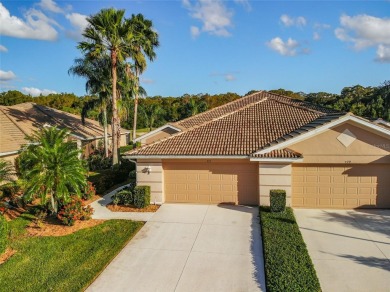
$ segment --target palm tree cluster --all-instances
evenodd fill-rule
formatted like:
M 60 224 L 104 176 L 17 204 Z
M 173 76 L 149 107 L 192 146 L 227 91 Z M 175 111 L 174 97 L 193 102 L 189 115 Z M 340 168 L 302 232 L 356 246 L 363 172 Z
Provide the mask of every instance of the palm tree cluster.
M 50 197 L 52 211 L 57 214 L 59 202 L 67 203 L 72 195 L 76 194 L 80 195 L 86 184 L 86 169 L 83 160 L 79 159 L 80 152 L 77 148 L 74 142 L 69 140 L 69 133 L 67 129 L 59 129 L 55 127 L 48 127 L 36 132 L 26 138 L 29 143 L 23 150 L 19 159 L 19 169 L 23 183 L 25 188 L 24 197 L 29 200 L 39 197 L 43 206 Z
M 88 24 L 83 34 L 84 40 L 77 45 L 83 54 L 83 58 L 76 59 L 74 65 L 70 68 L 69 73 L 87 78 L 86 89 L 89 93 L 99 96 L 85 105 L 83 112 L 84 117 L 90 108 L 99 108 L 101 113 L 101 121 L 105 129 L 105 153 L 108 154 L 107 131 L 108 113 L 111 117 L 113 164 L 117 164 L 119 160 L 118 150 L 120 143 L 120 112 L 126 114 L 130 108 L 134 111 L 133 138 L 136 138 L 136 129 L 138 105 L 138 97 L 145 93 L 139 84 L 139 77 L 145 70 L 147 66 L 147 60 L 152 61 L 156 58 L 155 49 L 159 44 L 157 32 L 153 28 L 152 21 L 145 19 L 142 14 L 133 15 L 129 18 L 125 18 L 125 10 L 117 10 L 113 8 L 103 9 L 98 13 L 87 18 Z M 131 102 L 134 98 L 134 102 L 131 106 Z

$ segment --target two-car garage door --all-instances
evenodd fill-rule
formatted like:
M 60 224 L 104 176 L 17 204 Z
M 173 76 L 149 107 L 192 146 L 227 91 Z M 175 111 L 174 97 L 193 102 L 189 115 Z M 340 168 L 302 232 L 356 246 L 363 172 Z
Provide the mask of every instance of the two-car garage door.
M 292 181 L 292 203 L 294 207 L 319 208 L 355 208 L 359 207 L 384 208 L 390 208 L 390 165 L 373 164 L 371 165 L 307 165 L 293 166 Z
M 164 170 L 164 185 L 166 202 L 189 203 L 212 203 L 210 204 L 225 203 L 258 205 L 258 164 L 247 162 L 220 162 L 211 161 L 207 162 L 164 162 L 163 166 Z

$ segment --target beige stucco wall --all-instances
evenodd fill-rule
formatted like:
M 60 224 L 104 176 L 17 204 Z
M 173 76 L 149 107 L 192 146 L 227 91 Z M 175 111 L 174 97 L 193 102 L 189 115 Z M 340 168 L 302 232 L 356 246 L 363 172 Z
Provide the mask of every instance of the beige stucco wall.
M 374 130 L 366 128 L 351 121 L 335 127 L 313 137 L 288 147 L 293 150 L 303 154 L 303 161 L 300 163 L 319 163 L 330 164 L 334 163 L 341 164 L 355 164 L 378 163 L 390 164 L 390 139 L 373 132 Z M 346 147 L 336 138 L 347 129 L 356 136 L 356 140 Z
M 146 185 L 151 187 L 151 203 L 161 204 L 165 202 L 164 191 L 164 183 L 162 161 L 154 159 L 155 160 L 138 160 L 136 168 L 136 179 L 137 185 L 141 186 Z M 150 172 L 146 171 L 150 166 Z
M 281 189 L 286 191 L 286 202 L 287 206 L 291 206 L 291 185 L 292 181 L 291 176 L 292 169 L 291 164 L 277 164 L 263 163 L 259 163 L 259 201 L 261 205 L 269 206 L 270 202 L 270 196 L 269 194 L 271 189 Z

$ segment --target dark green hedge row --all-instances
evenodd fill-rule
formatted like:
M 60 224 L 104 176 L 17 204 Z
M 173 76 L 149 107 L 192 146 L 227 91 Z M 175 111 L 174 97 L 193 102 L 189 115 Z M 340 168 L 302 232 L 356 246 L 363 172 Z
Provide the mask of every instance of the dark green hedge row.
M 125 189 L 120 191 L 113 196 L 112 195 L 112 200 L 115 205 L 124 205 L 126 206 L 133 205 L 137 208 L 144 208 L 150 205 L 150 186 L 136 186 L 134 187 L 127 188 Z
M 271 212 L 281 212 L 285 211 L 286 205 L 286 191 L 284 190 L 270 190 L 270 208 Z
M 286 208 L 285 212 L 270 212 L 270 207 L 260 207 L 260 215 L 265 263 L 266 285 L 267 291 L 321 291 L 320 284 L 310 257 L 291 208 Z

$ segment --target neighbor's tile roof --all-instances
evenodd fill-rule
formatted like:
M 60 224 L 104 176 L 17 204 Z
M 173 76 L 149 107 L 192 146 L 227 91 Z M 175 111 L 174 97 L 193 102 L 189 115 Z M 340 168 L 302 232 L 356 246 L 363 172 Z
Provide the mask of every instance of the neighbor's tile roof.
M 126 155 L 135 156 L 145 155 L 150 156 L 177 156 L 196 156 L 211 155 L 234 156 L 249 156 L 269 144 L 315 121 L 326 122 L 326 116 L 336 116 L 336 111 L 325 109 L 297 100 L 265 92 L 259 92 L 206 112 L 177 123 L 183 128 L 188 126 L 181 132 L 165 139 L 129 152 Z M 288 158 L 295 157 L 300 154 L 292 154 L 291 152 L 282 150 L 261 157 L 284 157 Z
M 56 126 L 59 128 L 66 128 L 74 135 L 87 140 L 103 136 L 104 132 L 102 126 L 100 126 L 98 122 L 90 119 L 85 119 L 85 125 L 82 124 L 80 116 L 58 110 L 44 106 L 39 105 L 30 102 L 9 106 L 0 106 L 0 117 L 1 121 L 0 128 L 0 152 L 18 151 L 21 148 L 19 147 L 27 142 L 24 138 L 26 134 L 29 135 L 45 125 Z M 122 130 L 122 133 L 127 132 L 129 130 Z

